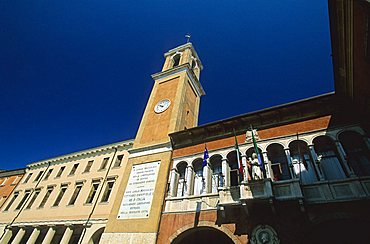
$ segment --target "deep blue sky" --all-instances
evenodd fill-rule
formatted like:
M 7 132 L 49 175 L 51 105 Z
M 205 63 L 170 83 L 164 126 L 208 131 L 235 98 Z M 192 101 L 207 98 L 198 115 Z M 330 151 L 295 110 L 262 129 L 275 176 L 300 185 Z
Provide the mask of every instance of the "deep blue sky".
M 22 167 L 31 162 L 50 157 L 117 141 L 134 138 L 153 83 L 150 75 L 161 70 L 164 61 L 163 53 L 185 42 L 184 34 L 191 33 L 191 39 L 204 65 L 200 80 L 207 94 L 202 98 L 199 123 L 203 124 L 248 112 L 333 91 L 333 80 L 327 2 L 322 0 L 302 1 L 291 0 L 277 1 L 244 0 L 240 1 L 187 1 L 49 0 L 2 0 L 0 7 L 0 168 L 9 169 Z

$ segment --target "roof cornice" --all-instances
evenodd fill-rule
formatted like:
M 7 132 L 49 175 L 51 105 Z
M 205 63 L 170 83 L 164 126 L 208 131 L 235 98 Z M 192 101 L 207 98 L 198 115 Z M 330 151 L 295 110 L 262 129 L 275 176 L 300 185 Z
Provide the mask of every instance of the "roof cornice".
M 39 161 L 33 162 L 27 165 L 27 167 L 34 167 L 43 165 L 49 163 L 58 162 L 66 160 L 83 156 L 91 154 L 98 153 L 111 150 L 120 148 L 121 149 L 130 149 L 133 145 L 134 139 L 129 139 L 131 140 L 122 141 L 114 143 L 88 149 L 71 153 Z

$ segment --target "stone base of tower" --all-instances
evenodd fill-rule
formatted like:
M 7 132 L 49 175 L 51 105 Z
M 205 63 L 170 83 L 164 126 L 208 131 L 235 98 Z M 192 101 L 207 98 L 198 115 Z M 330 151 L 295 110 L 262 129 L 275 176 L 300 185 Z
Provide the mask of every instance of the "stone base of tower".
M 157 233 L 103 233 L 101 239 L 99 243 L 102 244 L 124 243 L 147 244 L 152 244 L 156 243 L 156 241 Z

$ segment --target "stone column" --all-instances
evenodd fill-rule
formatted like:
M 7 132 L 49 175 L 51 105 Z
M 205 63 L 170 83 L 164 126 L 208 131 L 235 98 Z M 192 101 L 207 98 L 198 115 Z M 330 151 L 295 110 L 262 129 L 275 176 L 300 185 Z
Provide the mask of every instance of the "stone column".
M 39 227 L 35 227 L 30 236 L 26 244 L 34 244 L 36 241 L 40 233 L 40 229 Z
M 175 197 L 177 195 L 177 191 L 178 185 L 179 175 L 176 171 L 176 169 L 172 169 L 171 171 L 170 180 L 169 193 L 170 197 Z
M 0 241 L 0 244 L 8 244 L 10 239 L 11 239 L 12 235 L 12 231 L 9 227 L 8 229 L 6 229 L 4 234 Z
M 207 193 L 211 193 L 212 181 L 211 179 L 212 175 L 212 171 L 210 166 L 208 162 L 207 164 L 204 168 L 203 166 L 203 176 L 205 183 L 205 188 L 203 193 L 205 194 Z
M 185 195 L 188 196 L 193 195 L 194 190 L 193 192 L 194 178 L 193 167 L 189 165 L 190 166 L 187 166 L 186 184 L 186 190 Z
M 223 158 L 222 161 L 222 172 L 224 179 L 223 178 L 224 182 L 224 187 L 230 187 L 230 168 L 228 164 L 228 160 L 225 158 Z
M 348 163 L 347 159 L 346 161 L 347 156 L 342 145 L 341 145 L 340 141 L 336 140 L 335 143 L 335 145 L 339 154 L 339 156 L 341 160 L 342 161 L 345 168 L 344 170 L 348 173 L 349 177 L 354 178 L 352 177 L 356 177 L 356 176 L 353 170 Z
M 12 244 L 19 244 L 22 240 L 22 239 L 24 236 L 26 231 L 24 227 L 23 227 L 21 228 L 20 228 L 13 241 L 12 240 Z
M 72 236 L 73 232 L 72 225 L 68 225 L 66 228 L 66 229 L 60 242 L 60 244 L 68 244 Z
M 297 178 L 293 168 L 293 164 L 291 158 L 289 148 L 286 148 L 284 149 L 288 163 L 288 167 L 290 171 L 292 178 Z
M 266 150 L 265 152 L 262 152 L 264 162 L 266 173 L 266 177 L 272 179 L 270 180 L 274 181 L 273 173 L 271 165 L 271 163 L 268 158 Z
M 318 160 L 318 157 L 314 149 L 314 145 L 308 145 L 309 150 L 312 158 L 313 158 L 313 168 L 314 166 L 318 174 L 319 180 L 322 181 L 324 180 L 324 177 L 322 172 L 323 172 L 321 168 L 321 166 Z
M 56 227 L 54 226 L 50 226 L 45 236 L 43 242 L 42 240 L 42 244 L 50 244 L 54 236 L 56 231 Z
M 249 172 L 248 170 L 247 159 L 247 155 L 243 155 L 241 156 L 242 160 L 242 164 L 244 169 L 244 174 L 243 178 L 244 177 L 243 181 L 246 183 L 248 183 Z

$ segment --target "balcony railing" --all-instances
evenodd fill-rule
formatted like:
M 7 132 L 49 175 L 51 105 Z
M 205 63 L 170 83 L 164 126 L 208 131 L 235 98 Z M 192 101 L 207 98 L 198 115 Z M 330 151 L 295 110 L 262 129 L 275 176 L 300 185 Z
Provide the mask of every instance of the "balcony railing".
M 218 187 L 218 193 L 213 193 L 179 197 L 170 197 L 166 198 L 165 212 L 180 212 L 206 210 L 214 210 L 220 207 L 223 208 L 242 206 L 254 201 L 261 203 L 270 203 L 273 201 L 295 201 L 304 202 L 307 204 L 316 204 L 370 199 L 370 177 L 359 177 L 332 181 L 319 181 L 315 183 L 307 185 L 301 185 L 299 179 L 295 179 L 273 182 L 269 179 L 265 179 L 241 183 L 237 186 L 225 187 Z

